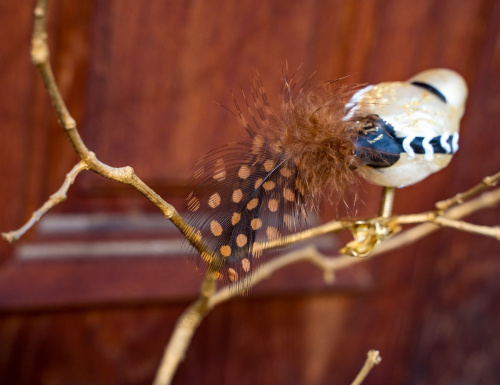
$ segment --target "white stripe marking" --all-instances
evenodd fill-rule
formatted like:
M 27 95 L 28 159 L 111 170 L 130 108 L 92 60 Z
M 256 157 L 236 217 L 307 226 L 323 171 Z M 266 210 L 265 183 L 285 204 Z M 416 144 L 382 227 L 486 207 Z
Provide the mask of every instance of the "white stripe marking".
M 423 138 L 422 145 L 424 152 L 425 156 L 424 156 L 426 161 L 432 161 L 434 158 L 434 151 L 432 145 L 430 144 L 430 140 L 433 138 L 429 136 L 427 136 Z
M 458 148 L 458 143 L 459 135 L 458 133 L 454 133 L 452 137 L 452 141 L 451 145 L 452 147 L 452 151 L 453 153 L 457 152 Z
M 411 142 L 414 140 L 415 136 L 407 136 L 403 141 L 402 145 L 405 152 L 407 153 L 410 160 L 414 158 L 415 157 L 415 153 L 412 147 L 411 146 Z
M 440 136 L 440 143 L 441 147 L 445 150 L 446 153 L 451 153 L 452 151 L 452 150 L 449 143 L 448 144 L 448 140 L 451 134 L 447 133 L 447 132 Z

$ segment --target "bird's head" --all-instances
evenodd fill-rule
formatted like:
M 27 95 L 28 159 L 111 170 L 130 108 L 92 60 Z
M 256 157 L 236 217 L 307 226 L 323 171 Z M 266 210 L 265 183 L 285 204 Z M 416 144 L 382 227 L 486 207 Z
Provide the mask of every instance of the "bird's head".
M 459 116 L 462 117 L 465 109 L 465 104 L 468 92 L 468 88 L 464 79 L 461 75 L 454 71 L 447 69 L 437 68 L 423 71 L 417 74 L 408 80 L 409 83 L 416 83 L 428 85 L 440 94 L 446 103 L 457 109 Z

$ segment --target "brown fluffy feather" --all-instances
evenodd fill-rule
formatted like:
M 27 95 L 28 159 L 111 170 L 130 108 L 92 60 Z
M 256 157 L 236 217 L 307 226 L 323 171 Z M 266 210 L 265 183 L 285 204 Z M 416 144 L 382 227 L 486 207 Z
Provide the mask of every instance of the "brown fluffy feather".
M 234 97 L 236 112 L 232 112 L 250 136 L 237 143 L 228 144 L 208 153 L 200 162 L 193 178 L 194 186 L 189 196 L 187 209 L 191 212 L 186 219 L 196 237 L 200 237 L 216 259 L 221 275 L 225 280 L 234 282 L 249 273 L 260 253 L 255 246 L 278 240 L 282 236 L 301 230 L 306 226 L 307 209 L 317 208 L 321 196 L 340 195 L 355 178 L 355 169 L 360 165 L 355 153 L 354 141 L 361 129 L 361 123 L 354 121 L 344 121 L 346 102 L 353 90 L 339 82 L 327 82 L 293 91 L 294 80 L 285 74 L 282 83 L 282 98 L 279 108 L 271 108 L 258 73 L 251 89 L 250 102 L 243 92 L 244 101 L 251 126 Z M 206 255 L 197 258 L 199 265 L 214 263 L 213 259 Z
M 296 166 L 299 181 L 305 188 L 311 198 L 311 203 L 315 208 L 321 195 L 330 197 L 334 194 L 341 195 L 356 177 L 354 171 L 360 165 L 359 159 L 354 156 L 355 152 L 354 140 L 359 134 L 360 128 L 358 123 L 354 121 L 344 121 L 345 111 L 345 104 L 352 93 L 350 87 L 334 82 L 328 82 L 300 90 L 295 98 L 288 96 L 292 92 L 284 79 L 284 92 L 280 108 L 270 113 L 267 125 L 258 132 L 272 145 L 273 149 L 283 152 L 287 158 L 293 159 Z

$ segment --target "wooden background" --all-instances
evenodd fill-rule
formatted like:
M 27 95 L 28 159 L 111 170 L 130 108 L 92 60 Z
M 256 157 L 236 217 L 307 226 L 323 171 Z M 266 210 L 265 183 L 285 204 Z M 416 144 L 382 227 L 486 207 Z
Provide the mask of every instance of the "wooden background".
M 49 27 L 52 61 L 61 90 L 88 146 L 105 162 L 117 166 L 132 165 L 139 176 L 180 209 L 186 192 L 183 186 L 193 163 L 205 152 L 242 134 L 233 118 L 211 101 L 231 105 L 229 92 L 247 84 L 255 67 L 259 69 L 272 101 L 277 99 L 281 64 L 286 60 L 305 75 L 315 72 L 317 81 L 351 75 L 352 82 L 403 80 L 429 67 L 448 67 L 463 73 L 471 89 L 461 133 L 460 150 L 448 168 L 418 185 L 397 191 L 395 209 L 399 214 L 429 210 L 434 202 L 475 185 L 482 177 L 500 170 L 500 2 L 491 0 L 282 1 L 176 1 L 54 1 L 50 3 Z M 384 362 L 372 372 L 366 384 L 493 384 L 500 383 L 500 246 L 497 241 L 444 229 L 429 238 L 340 274 L 335 286 L 325 285 L 319 272 L 307 265 L 292 266 L 256 288 L 248 298 L 239 298 L 215 309 L 201 326 L 176 377 L 175 384 L 348 384 L 359 369 L 369 348 L 380 349 Z M 80 175 L 65 202 L 16 245 L 0 244 L 0 384 L 150 384 L 175 321 L 195 295 L 201 277 L 185 263 L 178 248 L 176 230 L 159 220 L 154 208 L 135 191 L 93 175 Z M 54 191 L 77 160 L 57 122 L 37 74 L 28 61 L 33 8 L 31 2 L 0 2 L 0 231 L 16 229 Z M 376 213 L 380 189 L 361 183 L 359 215 Z M 472 215 L 469 221 L 489 225 L 499 224 L 499 208 Z M 339 244 L 339 238 L 327 237 L 321 244 L 328 248 Z M 326 205 L 320 220 L 328 219 L 332 211 Z M 134 255 L 131 245 L 141 246 Z

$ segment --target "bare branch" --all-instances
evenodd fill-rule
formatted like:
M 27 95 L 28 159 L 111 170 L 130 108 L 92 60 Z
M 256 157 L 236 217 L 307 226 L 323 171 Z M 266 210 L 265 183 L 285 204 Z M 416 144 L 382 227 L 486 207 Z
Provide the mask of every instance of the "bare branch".
M 87 165 L 82 160 L 73 167 L 73 168 L 66 176 L 62 186 L 53 194 L 50 197 L 38 210 L 33 213 L 31 217 L 22 227 L 17 230 L 6 233 L 2 233 L 2 238 L 11 243 L 15 242 L 20 238 L 35 224 L 40 220 L 43 215 L 55 206 L 63 201 L 67 199 L 67 192 L 80 172 L 88 169 Z
M 446 210 L 451 207 L 464 202 L 473 196 L 487 189 L 496 185 L 500 179 L 500 171 L 494 175 L 483 178 L 482 182 L 475 186 L 465 192 L 456 194 L 454 197 L 438 202 L 437 202 L 435 206 L 438 211 L 442 211 Z
M 457 230 L 474 233 L 480 235 L 492 237 L 500 241 L 500 227 L 496 226 L 492 227 L 472 224 L 463 221 L 459 221 L 440 216 L 434 219 L 433 222 L 441 226 L 453 228 Z
M 41 76 L 51 102 L 55 109 L 59 120 L 75 150 L 82 160 L 87 166 L 89 170 L 93 171 L 107 178 L 123 183 L 131 185 L 144 195 L 163 212 L 164 215 L 180 228 L 183 233 L 187 230 L 187 226 L 182 220 L 176 210 L 145 184 L 140 178 L 136 176 L 133 169 L 128 166 L 117 168 L 111 167 L 99 161 L 94 153 L 89 151 L 79 134 L 75 121 L 70 114 L 62 98 L 53 74 L 49 59 L 49 48 L 47 42 L 46 20 L 47 16 L 47 0 L 38 0 L 36 6 L 34 13 L 35 17 L 32 41 L 31 57 Z
M 205 316 L 214 307 L 240 294 L 242 290 L 250 288 L 265 279 L 281 268 L 300 261 L 307 261 L 318 267 L 328 276 L 333 277 L 336 271 L 404 246 L 406 246 L 423 238 L 438 230 L 439 226 L 433 223 L 424 223 L 413 228 L 402 232 L 379 245 L 367 258 L 355 258 L 348 256 L 329 257 L 322 254 L 315 248 L 311 246 L 285 254 L 263 265 L 237 284 L 221 288 L 211 296 L 201 313 L 196 305 L 199 300 L 195 301 L 183 314 L 181 319 L 198 319 Z M 154 385 L 167 385 L 171 383 L 177 367 L 181 362 L 190 343 L 194 330 L 188 328 L 198 326 L 201 321 L 196 323 L 184 323 L 178 322 L 173 332 L 162 359 Z M 489 192 L 483 193 L 480 197 L 453 208 L 446 212 L 445 218 L 452 221 L 469 215 L 479 210 L 497 205 L 500 201 L 500 188 Z
M 340 221 L 334 220 L 318 226 L 296 233 L 279 238 L 272 241 L 265 242 L 261 246 L 256 248 L 259 251 L 267 250 L 271 249 L 284 247 L 294 243 L 320 236 L 326 234 L 340 231 L 346 229 L 350 227 L 353 221 Z
M 435 211 L 428 211 L 430 212 L 426 212 L 417 214 L 401 215 L 393 217 L 392 220 L 401 225 L 408 224 L 414 224 L 428 222 L 433 220 L 437 215 Z
M 442 226 L 445 226 L 446 219 L 441 220 L 443 212 L 458 204 L 460 204 L 478 194 L 488 188 L 496 185 L 500 179 L 500 172 L 494 175 L 486 177 L 477 185 L 463 193 L 460 193 L 451 198 L 437 203 L 435 210 L 417 214 L 401 215 L 389 218 L 390 222 L 398 225 L 424 223 L 425 222 L 433 222 Z M 350 228 L 354 222 L 353 220 L 334 220 L 307 230 L 276 239 L 265 243 L 257 248 L 260 251 L 282 247 L 305 240 L 329 233 L 338 232 Z M 487 227 L 483 226 L 485 231 L 483 232 L 473 224 L 472 227 L 467 226 L 456 229 L 468 231 L 489 236 L 497 237 L 498 232 L 494 227 L 492 232 L 488 231 Z M 454 227 L 451 223 L 448 227 Z
M 197 328 L 209 310 L 207 306 L 207 298 L 200 298 L 186 309 L 175 325 L 173 333 L 168 344 L 165 349 L 163 357 L 156 374 L 153 385 L 169 384 L 175 373 L 179 365 L 185 357 L 186 348 L 191 342 L 194 332 Z
M 88 149 L 79 134 L 75 120 L 71 116 L 61 95 L 50 64 L 50 53 L 47 41 L 47 0 L 37 0 L 34 12 L 34 25 L 31 46 L 31 60 L 39 72 L 51 102 L 57 114 L 58 119 L 76 152 L 83 163 L 83 167 L 109 179 L 132 186 L 148 199 L 162 212 L 165 217 L 171 221 L 200 253 L 212 254 L 204 245 L 194 232 L 185 222 L 173 206 L 164 200 L 136 175 L 132 167 L 128 166 L 117 168 L 112 167 L 99 161 L 94 153 Z M 3 237 L 11 242 L 17 240 L 26 230 L 18 233 L 18 236 Z M 212 274 L 218 261 L 214 258 L 209 270 Z M 47 210 L 54 206 L 52 204 Z
M 327 273 L 332 274 L 336 271 L 365 260 L 415 242 L 425 237 L 438 230 L 438 226 L 432 223 L 425 223 L 408 230 L 402 232 L 379 245 L 368 257 L 362 258 L 355 258 L 348 256 L 327 257 L 317 251 L 316 248 L 310 246 L 296 251 L 285 254 L 263 265 L 252 274 L 246 277 L 239 286 L 248 288 L 269 277 L 276 271 L 290 264 L 305 260 L 310 262 L 318 267 Z M 489 192 L 485 193 L 479 197 L 466 203 L 449 210 L 446 215 L 441 217 L 444 222 L 450 223 L 457 222 L 456 220 L 469 215 L 479 210 L 497 205 L 500 201 L 500 188 Z M 224 287 L 215 293 L 208 304 L 210 308 L 231 298 L 239 294 L 239 292 L 230 287 Z M 478 226 L 482 228 L 486 226 Z
M 411 229 L 405 231 L 378 246 L 374 251 L 370 257 L 384 253 L 414 242 L 438 230 L 439 226 L 431 222 L 419 225 Z M 450 209 L 445 213 L 444 217 L 451 219 L 459 219 L 467 216 L 477 211 L 487 208 L 493 207 L 499 204 L 500 200 L 500 188 L 484 193 L 482 195 L 475 199 Z
M 370 350 L 367 354 L 367 358 L 362 368 L 354 380 L 350 385 L 359 385 L 363 382 L 374 366 L 378 365 L 382 361 L 380 354 L 377 350 Z

